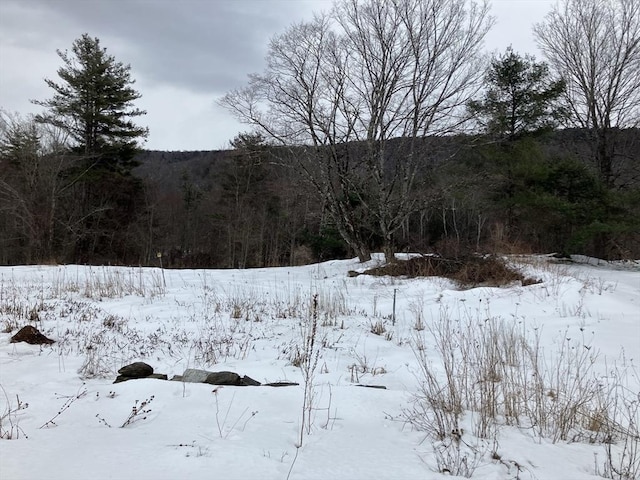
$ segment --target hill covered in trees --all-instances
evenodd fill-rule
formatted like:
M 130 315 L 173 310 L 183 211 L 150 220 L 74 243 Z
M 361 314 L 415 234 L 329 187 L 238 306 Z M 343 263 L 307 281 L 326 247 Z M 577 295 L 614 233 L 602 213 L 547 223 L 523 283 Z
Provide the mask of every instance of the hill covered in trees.
M 47 197 L 45 189 L 54 180 L 43 164 L 33 165 L 36 174 L 31 177 L 10 165 L 12 186 L 27 202 L 30 224 L 5 207 L 0 213 L 5 227 L 0 233 L 2 264 L 53 262 L 159 265 L 160 260 L 165 267 L 208 267 L 237 268 L 297 264 L 355 255 L 340 235 L 316 189 L 294 167 L 294 156 L 304 156 L 311 147 L 285 149 L 249 141 L 257 139 L 247 137 L 228 151 L 167 152 L 145 150 L 136 155 L 130 181 L 140 186 L 140 200 L 133 206 L 134 216 L 108 229 L 69 228 L 79 199 L 58 188 L 56 197 Z M 419 177 L 411 194 L 420 204 L 392 238 L 396 251 L 435 252 L 454 257 L 471 251 L 486 253 L 549 252 L 586 254 L 610 258 L 640 258 L 640 129 L 617 131 L 616 181 L 610 188 L 600 182 L 591 152 L 588 130 L 566 129 L 501 143 L 487 136 L 464 135 L 423 139 L 420 146 Z M 370 216 L 361 215 L 357 228 L 370 250 L 381 250 L 382 241 Z M 50 256 L 42 248 L 46 225 L 38 223 L 53 201 L 57 202 Z M 402 149 L 403 140 L 390 141 L 388 175 L 394 171 L 393 153 Z M 348 146 L 353 157 L 366 150 L 365 143 Z M 101 237 L 93 249 L 84 247 L 83 239 Z M 353 211 L 362 211 L 359 197 L 351 199 Z M 115 179 L 109 185 L 120 188 Z
M 639 257 L 638 192 L 640 185 L 640 131 L 636 129 L 620 131 L 616 186 L 605 189 L 598 180 L 595 166 L 590 163 L 588 132 L 573 129 L 559 131 L 505 145 L 497 144 L 482 136 L 460 136 L 425 140 L 419 191 L 413 192 L 423 206 L 407 218 L 394 240 L 396 249 L 421 252 L 440 252 L 448 255 L 470 250 L 484 252 L 551 252 L 597 254 L 613 257 Z M 166 254 L 165 264 L 172 266 L 199 266 L 242 267 L 291 264 L 354 255 L 341 239 L 313 189 L 296 171 L 277 148 L 261 147 L 261 151 L 237 150 L 210 152 L 143 152 L 137 158 L 141 164 L 135 171 L 152 192 L 156 249 Z M 359 226 L 371 249 L 379 249 L 382 245 L 373 228 L 364 222 Z M 304 155 L 304 149 L 289 151 L 287 155 Z M 605 245 L 598 244 L 601 236 L 608 237 Z

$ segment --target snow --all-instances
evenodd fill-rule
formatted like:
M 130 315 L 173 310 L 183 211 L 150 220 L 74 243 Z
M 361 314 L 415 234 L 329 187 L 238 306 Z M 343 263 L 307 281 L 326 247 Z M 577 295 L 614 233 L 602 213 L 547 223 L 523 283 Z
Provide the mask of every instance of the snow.
M 383 261 L 379 255 L 365 265 L 349 259 L 299 267 L 240 270 L 167 270 L 133 267 L 43 266 L 0 267 L 0 395 L 1 433 L 12 439 L 0 439 L 0 477 L 5 480 L 50 479 L 250 479 L 441 479 L 436 451 L 461 452 L 473 466 L 472 479 L 594 479 L 604 471 L 606 445 L 579 440 L 559 440 L 535 434 L 532 428 L 497 423 L 490 439 L 473 436 L 476 412 L 469 412 L 461 419 L 463 448 L 457 451 L 449 439 L 439 441 L 406 420 L 420 390 L 422 372 L 417 357 L 417 339 L 422 337 L 426 357 L 442 379 L 442 364 L 429 328 L 445 317 L 479 327 L 490 318 L 504 323 L 531 339 L 538 335 L 541 351 L 550 358 L 559 357 L 563 345 L 581 345 L 588 349 L 593 378 L 611 378 L 613 371 L 624 374 L 620 401 L 640 402 L 640 377 L 636 366 L 640 355 L 640 267 L 637 262 L 608 263 L 580 257 L 569 263 L 558 263 L 544 256 L 509 259 L 529 276 L 543 280 L 536 285 L 462 290 L 444 278 L 348 277 L 348 270 L 362 271 Z M 119 368 L 135 361 L 146 361 L 158 373 L 180 376 L 185 369 L 230 370 L 263 382 L 290 381 L 300 385 L 284 387 L 236 387 L 142 379 L 112 384 Z M 302 369 L 291 364 L 296 352 L 303 352 L 315 294 L 318 302 L 315 347 L 319 359 L 312 377 L 312 424 L 302 425 L 305 380 Z M 8 343 L 12 334 L 29 323 L 57 342 L 49 347 Z M 145 400 L 150 411 L 123 427 L 134 406 Z M 370 331 L 374 323 L 383 322 L 386 332 L 378 336 Z M 640 424 L 637 407 L 624 427 Z M 623 452 L 622 442 L 612 445 L 615 456 Z M 363 388 L 356 385 L 379 385 L 387 389 Z M 417 331 L 418 318 L 427 328 Z

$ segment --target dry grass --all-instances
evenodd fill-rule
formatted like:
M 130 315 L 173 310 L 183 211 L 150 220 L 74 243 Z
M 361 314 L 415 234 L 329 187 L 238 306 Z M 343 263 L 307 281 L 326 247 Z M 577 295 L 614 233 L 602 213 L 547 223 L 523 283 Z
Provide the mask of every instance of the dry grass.
M 566 333 L 554 346 L 553 352 L 546 352 L 541 348 L 539 331 L 498 318 L 476 318 L 463 311 L 452 313 L 443 308 L 439 317 L 428 323 L 425 332 L 416 332 L 413 345 L 420 370 L 420 386 L 413 408 L 406 413 L 406 420 L 417 429 L 427 432 L 434 446 L 447 445 L 446 455 L 439 457 L 439 470 L 457 471 L 469 461 L 477 450 L 476 446 L 452 442 L 451 432 L 461 432 L 465 420 L 471 420 L 470 435 L 483 441 L 495 439 L 500 426 L 512 425 L 529 430 L 537 437 L 549 439 L 553 442 L 581 442 L 604 445 L 605 460 L 600 473 L 607 478 L 622 480 L 637 479 L 640 472 L 640 435 L 637 420 L 640 409 L 640 400 L 628 385 L 638 372 L 624 357 L 621 364 L 607 365 L 608 376 L 598 375 L 594 366 L 598 355 L 587 338 L 569 339 Z

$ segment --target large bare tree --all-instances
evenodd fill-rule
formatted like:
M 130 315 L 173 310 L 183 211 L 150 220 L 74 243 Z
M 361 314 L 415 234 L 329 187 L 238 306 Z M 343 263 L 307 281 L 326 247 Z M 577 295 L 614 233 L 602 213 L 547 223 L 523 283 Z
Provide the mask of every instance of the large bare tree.
M 640 3 L 636 0 L 563 0 L 553 8 L 543 21 L 533 28 L 538 43 L 549 63 L 566 81 L 566 100 L 571 111 L 574 125 L 588 130 L 592 133 L 594 158 L 601 178 L 607 186 L 614 186 L 616 179 L 616 158 L 615 137 L 617 129 L 640 126 Z
M 312 22 L 295 24 L 271 40 L 264 73 L 251 75 L 247 86 L 227 93 L 220 103 L 268 138 L 288 148 L 282 149 L 313 184 L 342 237 L 363 262 L 368 260 L 373 242 L 382 246 L 388 261 L 394 260 L 393 236 L 410 214 L 422 207 L 415 192 L 430 154 L 423 148 L 425 137 L 454 132 L 463 120 L 464 106 L 476 91 L 484 69 L 480 52 L 483 39 L 493 22 L 487 4 L 463 0 L 337 0 L 330 13 L 316 16 Z

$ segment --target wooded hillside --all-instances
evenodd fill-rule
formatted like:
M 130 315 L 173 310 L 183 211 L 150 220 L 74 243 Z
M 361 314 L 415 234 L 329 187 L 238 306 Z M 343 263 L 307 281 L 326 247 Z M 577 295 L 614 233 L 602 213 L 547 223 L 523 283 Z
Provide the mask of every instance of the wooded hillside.
M 141 151 L 133 160 L 139 164 L 123 186 L 115 176 L 103 187 L 117 191 L 136 181 L 141 187 L 139 201 L 122 215 L 132 214 L 123 228 L 93 223 L 94 229 L 70 228 L 79 198 L 66 191 L 56 190 L 56 197 L 46 196 L 54 177 L 45 163 L 33 164 L 28 172 L 5 160 L 9 174 L 5 178 L 24 203 L 4 202 L 0 214 L 0 261 L 4 264 L 55 262 L 159 265 L 159 253 L 164 267 L 253 267 L 297 264 L 355 255 L 340 237 L 315 189 L 292 167 L 290 155 L 305 155 L 305 148 L 284 151 L 281 147 L 245 144 L 228 151 L 196 152 Z M 392 240 L 398 251 L 435 252 L 450 256 L 467 252 L 498 253 L 539 252 L 578 253 L 610 258 L 640 258 L 640 129 L 617 131 L 616 184 L 609 188 L 601 184 L 591 158 L 588 132 L 576 129 L 553 132 L 501 144 L 482 136 L 460 136 L 423 139 L 418 190 L 412 193 L 421 203 L 421 208 L 408 217 Z M 365 215 L 358 227 L 373 251 L 382 245 Z M 46 213 L 54 200 L 56 205 L 50 251 L 45 251 Z M 357 144 L 350 146 L 353 156 L 365 146 Z M 94 215 L 107 215 L 109 206 L 105 195 L 104 210 Z M 399 140 L 387 149 L 391 152 L 402 146 Z

